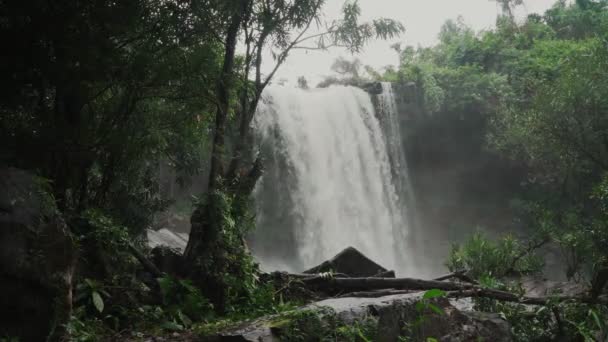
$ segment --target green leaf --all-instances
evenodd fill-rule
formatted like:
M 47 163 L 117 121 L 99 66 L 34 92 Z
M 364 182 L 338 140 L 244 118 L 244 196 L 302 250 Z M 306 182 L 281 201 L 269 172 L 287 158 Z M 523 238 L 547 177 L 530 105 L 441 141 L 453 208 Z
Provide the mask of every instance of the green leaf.
M 181 325 L 175 322 L 171 321 L 166 321 L 161 324 L 161 328 L 171 331 L 180 331 L 184 330 L 184 327 Z
M 423 296 L 423 299 L 431 299 L 441 297 L 443 297 L 447 294 L 443 291 L 438 289 L 430 289 L 432 290 L 428 290 Z
M 443 309 L 434 304 L 430 303 L 429 302 L 428 306 L 430 309 L 439 315 L 443 315 L 444 313 Z
M 104 304 L 103 300 L 101 296 L 98 291 L 93 291 L 92 294 L 92 300 L 95 307 L 100 313 L 102 313 L 104 309 Z
M 189 317 L 180 310 L 177 310 L 177 315 L 183 326 L 186 327 L 191 326 L 193 322 L 192 321 Z
M 364 336 L 362 331 L 361 330 L 357 330 L 357 334 L 360 339 L 364 342 L 372 342 L 371 340 Z
M 596 312 L 592 309 L 590 310 L 589 311 L 589 315 L 591 315 L 598 329 L 602 330 L 603 329 L 603 325 L 602 322 Z

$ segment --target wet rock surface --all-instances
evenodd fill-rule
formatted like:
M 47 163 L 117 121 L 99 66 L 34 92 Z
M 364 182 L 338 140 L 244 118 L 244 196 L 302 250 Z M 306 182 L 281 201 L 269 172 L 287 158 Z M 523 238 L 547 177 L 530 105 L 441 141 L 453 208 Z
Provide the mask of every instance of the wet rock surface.
M 321 323 L 338 322 L 343 326 L 372 321 L 375 325 L 376 335 L 372 341 L 387 342 L 399 341 L 399 337 L 407 337 L 414 341 L 426 341 L 428 337 L 441 341 L 475 341 L 479 340 L 504 342 L 511 341 L 510 324 L 497 314 L 475 312 L 465 300 L 449 300 L 445 298 L 426 299 L 424 291 L 386 295 L 382 294 L 375 297 L 357 297 L 355 293 L 350 297 L 329 298 L 315 301 L 286 314 L 263 317 L 249 322 L 244 322 L 211 336 L 203 337 L 204 341 L 289 341 L 284 332 L 290 324 L 301 324 L 294 317 L 312 311 Z M 318 273 L 329 272 L 338 273 L 348 277 L 370 277 L 382 274 L 394 277 L 390 272 L 370 259 L 354 248 L 349 247 L 331 259 L 304 272 L 318 277 Z M 270 275 L 278 276 L 283 274 L 276 272 Z
M 558 281 L 550 280 L 540 277 L 530 276 L 516 281 L 520 282 L 523 289 L 529 297 L 542 297 L 554 295 L 579 296 L 585 295 L 588 291 L 588 286 L 583 283 L 578 283 L 570 281 Z
M 400 336 L 410 337 L 415 341 L 424 341 L 431 337 L 441 341 L 478 341 L 476 340 L 505 342 L 512 341 L 509 324 L 497 314 L 492 314 L 459 310 L 446 299 L 437 299 L 432 302 L 443 311 L 441 315 L 430 310 L 420 311 L 416 304 L 423 301 L 424 292 L 413 293 L 374 298 L 335 298 L 319 301 L 297 309 L 298 311 L 311 310 L 319 310 L 319 315 L 327 315 L 330 311 L 334 317 L 345 324 L 350 324 L 363 321 L 372 317 L 377 321 L 377 333 L 373 341 L 388 342 L 399 341 Z M 273 325 L 281 316 L 270 316 L 242 324 L 204 339 L 211 341 L 281 341 L 281 328 Z

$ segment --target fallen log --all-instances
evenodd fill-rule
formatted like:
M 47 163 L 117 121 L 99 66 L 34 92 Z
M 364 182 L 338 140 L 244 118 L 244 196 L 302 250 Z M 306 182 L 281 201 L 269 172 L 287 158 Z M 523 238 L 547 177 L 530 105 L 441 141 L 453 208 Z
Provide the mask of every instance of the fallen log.
M 441 281 L 453 279 L 458 279 L 465 282 L 478 285 L 478 282 L 473 279 L 467 275 L 467 271 L 462 270 L 464 271 L 459 271 L 448 274 L 434 279 L 434 280 L 439 281 Z
M 471 289 L 474 285 L 431 280 L 426 280 L 410 278 L 377 278 L 373 277 L 367 278 L 331 278 L 316 277 L 312 278 L 305 278 L 301 280 L 306 284 L 322 287 L 332 287 L 341 290 L 370 290 L 393 289 L 422 290 L 438 289 L 445 291 L 451 291 Z
M 481 297 L 516 303 L 532 305 L 547 305 L 569 301 L 574 301 L 582 303 L 608 305 L 608 299 L 604 297 L 600 298 L 594 298 L 586 296 L 557 296 L 535 297 L 522 296 L 506 291 L 485 288 L 471 284 L 409 278 L 332 278 L 315 277 L 302 279 L 302 283 L 319 288 L 345 292 L 341 297 L 355 297 L 360 294 L 363 297 L 372 297 L 404 293 L 405 291 L 438 289 L 447 292 L 447 296 L 452 298 Z
M 391 270 L 388 271 L 384 272 L 381 272 L 373 276 L 373 277 L 380 278 L 396 278 L 395 271 Z
M 338 298 L 356 297 L 359 298 L 375 298 L 394 295 L 405 294 L 415 292 L 415 290 L 401 290 L 390 289 L 386 290 L 366 291 L 351 292 L 338 296 Z
M 141 263 L 143 267 L 155 277 L 158 278 L 162 277 L 164 274 L 140 251 L 132 244 L 128 242 L 128 248 L 132 255 Z

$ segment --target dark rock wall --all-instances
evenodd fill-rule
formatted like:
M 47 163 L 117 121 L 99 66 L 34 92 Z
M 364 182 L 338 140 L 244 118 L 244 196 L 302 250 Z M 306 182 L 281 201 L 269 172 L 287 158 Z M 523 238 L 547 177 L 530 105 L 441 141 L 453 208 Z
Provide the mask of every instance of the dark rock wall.
M 453 242 L 461 241 L 479 228 L 493 237 L 508 232 L 521 233 L 520 227 L 513 224 L 514 213 L 510 208 L 509 201 L 517 195 L 525 174 L 525 167 L 503 158 L 486 147 L 487 122 L 485 115 L 473 111 L 462 113 L 426 113 L 421 105 L 421 95 L 414 83 L 395 83 L 393 87 L 401 118 L 401 129 L 407 156 L 410 177 L 415 195 L 415 203 L 410 204 L 416 215 L 416 227 L 412 228 L 408 246 L 415 249 L 417 259 L 425 270 L 440 270 Z

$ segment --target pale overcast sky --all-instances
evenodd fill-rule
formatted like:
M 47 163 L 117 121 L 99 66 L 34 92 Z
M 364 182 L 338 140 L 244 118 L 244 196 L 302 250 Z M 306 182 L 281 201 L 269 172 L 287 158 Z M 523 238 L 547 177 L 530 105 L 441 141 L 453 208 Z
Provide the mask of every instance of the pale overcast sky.
M 500 10 L 499 5 L 493 0 L 359 0 L 363 21 L 379 17 L 386 17 L 398 20 L 404 24 L 406 31 L 400 38 L 389 41 L 376 41 L 367 46 L 363 52 L 356 56 L 366 65 L 379 69 L 385 66 L 398 64 L 396 54 L 390 47 L 393 43 L 401 42 L 403 46 L 410 45 L 416 46 L 420 45 L 425 46 L 433 45 L 436 41 L 441 26 L 447 19 L 455 19 L 459 16 L 463 17 L 466 24 L 478 31 L 494 27 L 496 17 Z M 285 78 L 292 82 L 299 76 L 305 76 L 313 86 L 325 75 L 331 74 L 330 67 L 336 57 L 341 56 L 350 59 L 354 58 L 348 53 L 341 49 L 335 48 L 325 52 L 298 50 L 292 52 L 286 62 L 277 73 L 275 80 Z M 542 13 L 553 5 L 557 0 L 524 0 L 524 6 L 518 8 L 516 12 L 518 18 L 524 18 L 527 14 L 536 13 Z M 343 0 L 328 0 L 323 10 L 325 18 L 329 21 L 340 16 Z M 269 54 L 265 58 L 265 65 L 268 70 L 272 64 L 272 59 Z M 310 29 L 313 34 L 317 29 Z

